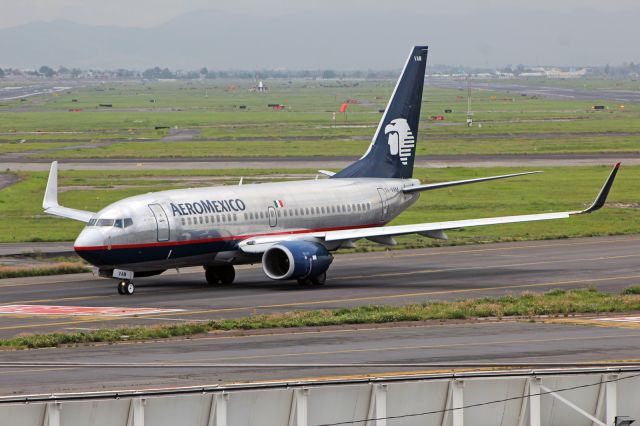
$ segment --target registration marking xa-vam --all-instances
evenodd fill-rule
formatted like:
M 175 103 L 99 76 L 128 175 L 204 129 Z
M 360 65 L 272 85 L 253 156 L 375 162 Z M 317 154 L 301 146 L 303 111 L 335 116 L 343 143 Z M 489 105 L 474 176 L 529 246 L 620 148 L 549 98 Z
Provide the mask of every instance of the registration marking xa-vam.
M 9 315 L 39 315 L 82 316 L 128 317 L 140 315 L 159 314 L 183 312 L 183 309 L 136 308 L 114 307 L 92 307 L 70 306 L 36 305 L 25 305 L 16 304 L 0 306 L 0 314 Z

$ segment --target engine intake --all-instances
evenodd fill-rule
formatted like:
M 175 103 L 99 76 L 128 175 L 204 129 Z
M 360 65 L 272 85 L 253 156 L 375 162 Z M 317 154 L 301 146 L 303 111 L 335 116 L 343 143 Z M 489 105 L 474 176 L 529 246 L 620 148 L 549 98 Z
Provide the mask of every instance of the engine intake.
M 322 244 L 305 241 L 285 241 L 272 246 L 264 252 L 262 260 L 263 270 L 268 277 L 274 280 L 281 280 L 305 278 L 315 276 L 326 272 L 333 260 L 333 257 Z

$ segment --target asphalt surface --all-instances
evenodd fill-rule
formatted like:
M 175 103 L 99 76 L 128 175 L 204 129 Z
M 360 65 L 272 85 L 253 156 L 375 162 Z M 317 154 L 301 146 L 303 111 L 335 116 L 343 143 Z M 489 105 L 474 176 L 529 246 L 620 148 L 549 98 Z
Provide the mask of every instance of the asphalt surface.
M 78 84 L 65 81 L 54 81 L 56 82 L 44 83 L 37 83 L 35 84 L 29 83 L 21 85 L 10 86 L 6 85 L 4 87 L 0 87 L 0 101 L 5 101 L 26 98 L 34 96 L 54 93 L 69 90 Z
M 595 89 L 559 87 L 523 84 L 522 83 L 502 81 L 490 82 L 479 82 L 473 81 L 471 85 L 473 89 L 482 89 L 496 91 L 511 92 L 515 92 L 529 96 L 534 95 L 556 99 L 576 99 L 593 101 L 598 100 L 614 101 L 620 103 L 636 103 L 640 102 L 640 91 L 607 88 Z M 439 87 L 462 89 L 466 90 L 467 86 L 467 81 L 432 80 L 429 84 Z
M 0 336 L 5 338 L 22 334 L 93 329 L 121 325 L 162 324 L 305 309 L 326 309 L 367 304 L 402 304 L 432 300 L 444 300 L 593 285 L 602 290 L 618 292 L 626 286 L 640 283 L 640 235 L 467 246 L 337 256 L 325 287 L 306 287 L 266 280 L 258 266 L 239 268 L 235 285 L 209 288 L 200 271 L 140 279 L 134 296 L 118 296 L 113 281 L 81 275 L 0 280 L 0 307 L 11 304 L 180 309 L 184 311 L 124 318 L 102 317 L 11 315 L 0 315 Z M 640 328 L 594 326 L 503 320 L 485 320 L 473 322 L 371 325 L 250 332 L 218 332 L 202 337 L 151 342 L 133 342 L 23 351 L 0 350 L 0 361 L 95 363 L 121 363 L 129 366 L 111 367 L 40 366 L 0 367 L 0 395 L 14 394 L 197 385 L 237 382 L 416 371 L 409 363 L 520 362 L 570 362 L 636 359 L 640 351 Z M 362 366 L 303 367 L 298 364 L 330 364 L 354 362 Z M 187 363 L 230 363 L 234 366 L 188 367 Z M 142 368 L 139 363 L 169 363 L 158 368 Z M 386 363 L 394 366 L 370 367 L 371 363 Z
M 242 169 L 289 168 L 340 170 L 355 161 L 357 157 L 325 157 L 264 157 L 260 158 L 250 157 L 242 157 L 159 159 L 101 159 L 63 160 L 59 165 L 60 170 L 175 170 L 218 169 Z M 415 167 L 441 168 L 450 167 L 523 167 L 611 165 L 620 160 L 626 165 L 640 165 L 640 152 L 634 153 L 555 154 L 499 155 L 444 155 L 418 156 L 415 160 Z M 1 158 L 0 163 L 0 170 L 27 171 L 49 171 L 51 161 L 19 158 L 12 159 Z
M 615 237 L 509 243 L 399 251 L 338 255 L 330 270 L 327 284 L 321 287 L 301 287 L 294 282 L 277 282 L 266 279 L 260 265 L 240 267 L 237 271 L 236 283 L 230 286 L 207 287 L 201 268 L 168 272 L 160 276 L 136 279 L 136 293 L 132 296 L 122 296 L 117 293 L 115 280 L 95 278 L 89 274 L 9 279 L 0 280 L 0 310 L 6 305 L 45 305 L 79 307 L 149 308 L 181 311 L 120 317 L 112 316 L 78 316 L 73 312 L 62 315 L 0 314 L 0 337 L 7 338 L 26 333 L 84 330 L 129 325 L 171 324 L 306 309 L 327 309 L 370 304 L 395 304 L 418 303 L 431 300 L 449 300 L 526 291 L 542 291 L 554 288 L 572 288 L 593 285 L 601 289 L 618 292 L 626 286 L 640 283 L 640 236 Z
M 503 321 L 495 322 L 452 324 L 424 324 L 373 328 L 322 330 L 287 330 L 267 335 L 210 335 L 202 338 L 145 343 L 127 343 L 0 353 L 1 361 L 88 363 L 121 363 L 118 367 L 39 366 L 0 368 L 0 395 L 124 389 L 138 389 L 180 386 L 210 385 L 251 381 L 293 380 L 307 378 L 407 372 L 417 372 L 411 363 L 518 362 L 596 361 L 637 358 L 640 345 L 640 329 Z M 363 365 L 344 367 L 325 366 L 304 367 L 299 364 L 334 364 L 353 363 Z M 159 368 L 142 368 L 142 363 L 163 363 Z M 201 366 L 209 363 L 234 365 L 209 367 Z M 371 367 L 371 363 L 391 363 L 383 367 Z M 201 365 L 187 368 L 189 363 Z

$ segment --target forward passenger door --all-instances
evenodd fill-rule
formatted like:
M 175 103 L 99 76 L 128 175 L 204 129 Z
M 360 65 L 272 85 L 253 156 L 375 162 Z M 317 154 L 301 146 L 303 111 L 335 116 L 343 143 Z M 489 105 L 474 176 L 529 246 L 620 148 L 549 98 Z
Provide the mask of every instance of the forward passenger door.
M 157 227 L 157 242 L 169 241 L 170 237 L 170 229 L 168 217 L 166 213 L 160 204 L 150 204 L 148 206 L 152 212 L 155 218 Z

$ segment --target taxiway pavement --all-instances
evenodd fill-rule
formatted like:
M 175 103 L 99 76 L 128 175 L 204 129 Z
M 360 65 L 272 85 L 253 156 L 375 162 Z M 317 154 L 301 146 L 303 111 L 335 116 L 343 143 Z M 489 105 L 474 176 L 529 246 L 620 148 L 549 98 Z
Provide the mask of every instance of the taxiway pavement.
M 620 103 L 636 103 L 640 102 L 640 91 L 634 90 L 628 90 L 606 87 L 595 89 L 591 88 L 569 87 L 558 87 L 541 85 L 525 84 L 517 82 L 500 81 L 494 82 L 472 82 L 471 84 L 473 89 L 483 89 L 483 90 L 516 92 L 520 94 L 533 95 L 557 99 L 576 99 L 594 102 L 599 100 Z M 462 89 L 466 90 L 467 86 L 467 81 L 441 80 L 433 80 L 428 84 L 440 87 Z
M 370 304 L 396 304 L 419 303 L 432 300 L 450 300 L 526 291 L 543 291 L 554 288 L 575 288 L 593 285 L 602 290 L 618 292 L 627 286 L 640 284 L 640 236 L 607 237 L 507 243 L 338 255 L 330 270 L 327 284 L 320 287 L 302 287 L 293 282 L 273 282 L 265 277 L 260 265 L 238 267 L 236 282 L 230 286 L 207 286 L 201 267 L 182 270 L 180 274 L 170 271 L 160 276 L 136 279 L 136 293 L 131 296 L 118 295 L 115 280 L 96 278 L 89 274 L 8 279 L 0 280 L 0 313 L 4 310 L 15 313 L 0 315 L 0 337 L 6 338 L 26 333 L 66 332 L 129 325 L 171 324 L 306 309 L 327 309 Z M 145 314 L 133 312 L 118 316 L 83 312 L 77 307 L 145 308 L 168 310 L 164 312 Z M 45 309 L 38 315 L 30 305 L 62 306 L 70 308 L 58 313 Z M 22 310 L 8 305 L 29 305 L 28 311 Z
M 31 366 L 0 368 L 0 395 L 127 389 L 143 389 L 180 386 L 210 385 L 251 381 L 290 381 L 308 378 L 434 371 L 432 369 L 412 367 L 411 363 L 441 363 L 450 364 L 488 362 L 499 363 L 584 362 L 638 358 L 640 343 L 640 329 L 510 321 L 485 321 L 459 324 L 424 323 L 390 326 L 368 326 L 322 329 L 278 330 L 269 334 L 232 335 L 223 333 L 190 339 L 137 343 L 110 344 L 24 351 L 0 352 L 0 360 L 37 363 Z M 119 363 L 118 367 L 42 365 L 51 362 L 80 363 Z M 331 366 L 340 363 L 361 364 L 347 367 Z M 153 368 L 143 367 L 149 363 L 161 364 Z M 380 367 L 370 366 L 376 363 L 393 364 Z M 330 364 L 306 367 L 299 364 Z
M 357 157 L 341 156 L 329 156 L 325 157 L 264 157 L 260 158 L 252 157 L 191 158 L 125 159 L 100 159 L 62 160 L 59 165 L 59 170 L 189 170 L 212 169 L 269 169 L 280 167 L 317 170 L 321 169 L 340 170 L 357 159 Z M 433 168 L 458 167 L 548 167 L 573 166 L 612 165 L 621 160 L 625 165 L 640 165 L 640 153 L 625 153 L 552 154 L 454 155 L 416 156 L 415 166 Z M 16 158 L 12 159 L 0 158 L 0 170 L 25 171 L 49 171 L 51 160 L 39 160 Z

